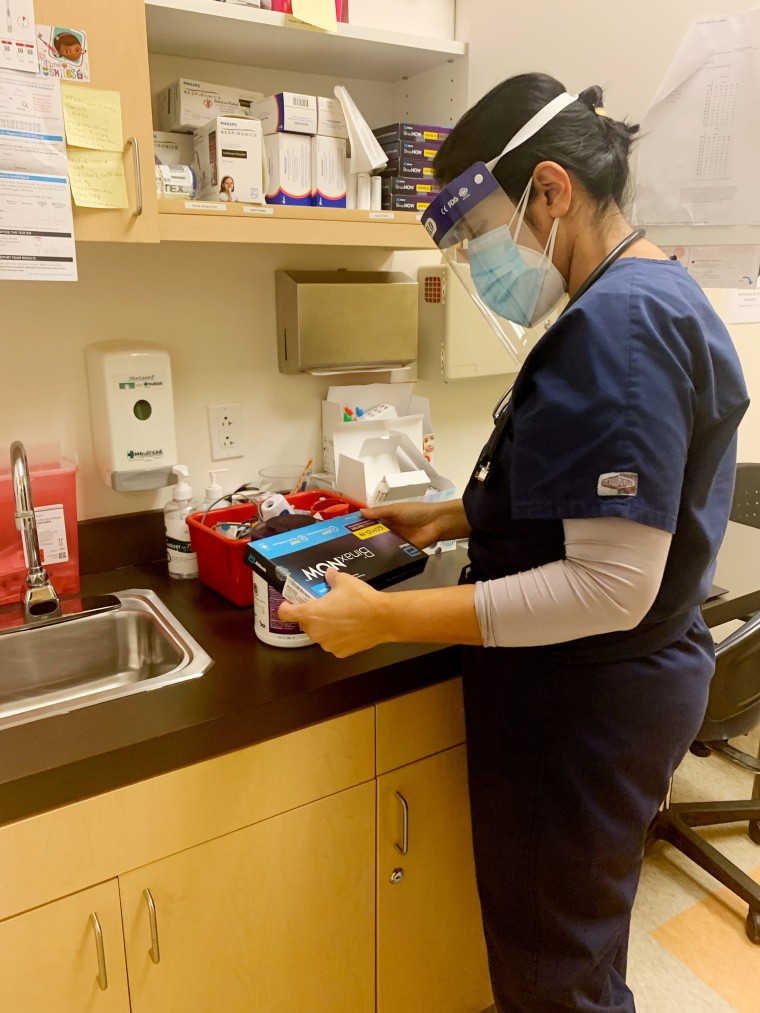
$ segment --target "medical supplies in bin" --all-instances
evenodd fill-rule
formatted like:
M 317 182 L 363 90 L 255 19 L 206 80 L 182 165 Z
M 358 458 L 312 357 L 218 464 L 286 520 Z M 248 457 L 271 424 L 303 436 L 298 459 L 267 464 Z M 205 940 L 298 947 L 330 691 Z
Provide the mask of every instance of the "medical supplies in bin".
M 243 525 L 248 522 L 259 523 L 259 504 L 252 502 L 215 510 L 207 513 L 199 511 L 187 517 L 193 552 L 197 554 L 200 580 L 236 605 L 243 607 L 253 605 L 253 586 L 251 570 L 245 565 L 244 559 L 251 533 L 240 527 L 240 537 L 231 538 L 216 528 L 225 524 Z M 316 518 L 321 519 L 320 509 L 325 509 L 329 518 L 360 509 L 364 503 L 329 490 L 311 490 L 286 496 L 286 500 L 295 510 L 307 510 Z

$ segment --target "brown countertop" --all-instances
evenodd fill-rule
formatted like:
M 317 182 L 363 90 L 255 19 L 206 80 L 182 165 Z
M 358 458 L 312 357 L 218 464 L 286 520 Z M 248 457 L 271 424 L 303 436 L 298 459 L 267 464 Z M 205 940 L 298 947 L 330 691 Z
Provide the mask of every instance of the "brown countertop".
M 201 678 L 0 730 L 0 824 L 17 820 L 273 737 L 457 675 L 459 671 L 459 649 L 429 645 L 385 645 L 340 661 L 316 646 L 294 649 L 271 647 L 258 641 L 253 632 L 253 608 L 239 609 L 200 582 L 169 580 L 164 562 L 122 568 L 82 577 L 82 593 L 99 594 L 137 588 L 150 588 L 214 660 L 214 666 Z M 399 586 L 403 589 L 454 584 L 467 557 L 463 549 L 431 557 L 423 574 Z

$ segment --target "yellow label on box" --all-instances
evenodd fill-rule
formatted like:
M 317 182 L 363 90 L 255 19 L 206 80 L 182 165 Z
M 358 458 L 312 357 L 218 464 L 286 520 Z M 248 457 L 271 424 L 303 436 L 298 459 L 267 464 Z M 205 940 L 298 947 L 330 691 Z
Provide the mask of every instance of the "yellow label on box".
M 423 131 L 423 140 L 437 140 L 438 138 L 437 132 L 431 131 Z
M 365 540 L 381 534 L 387 533 L 389 530 L 386 526 L 381 523 L 378 523 L 369 527 L 357 529 L 352 532 L 356 537 Z
M 434 149 L 424 149 L 424 157 L 429 158 L 435 158 L 438 152 Z

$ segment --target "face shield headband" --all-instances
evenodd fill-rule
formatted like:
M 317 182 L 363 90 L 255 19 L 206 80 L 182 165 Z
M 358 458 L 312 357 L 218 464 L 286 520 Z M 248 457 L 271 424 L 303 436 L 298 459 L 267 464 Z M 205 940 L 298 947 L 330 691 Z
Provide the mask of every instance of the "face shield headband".
M 526 141 L 577 97 L 564 92 L 545 106 L 520 129 L 498 156 L 487 163 L 476 163 L 446 186 L 424 212 L 422 223 L 503 344 L 519 363 L 539 335 L 525 333 L 552 313 L 565 295 L 564 281 L 551 261 L 558 224 L 556 219 L 546 247 L 540 244 L 525 220 L 531 189 L 531 180 L 516 207 L 491 172 L 503 156 Z

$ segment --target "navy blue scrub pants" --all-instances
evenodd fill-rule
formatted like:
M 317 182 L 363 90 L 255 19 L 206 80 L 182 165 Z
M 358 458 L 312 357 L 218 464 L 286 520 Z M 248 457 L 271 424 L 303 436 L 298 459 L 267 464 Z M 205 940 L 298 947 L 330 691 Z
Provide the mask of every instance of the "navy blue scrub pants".
M 625 981 L 627 943 L 631 910 L 638 883 L 646 831 L 666 793 L 669 779 L 697 733 L 703 719 L 714 662 L 712 638 L 700 619 L 682 639 L 647 657 L 606 663 L 549 662 L 541 649 L 463 649 L 469 783 L 476 871 L 494 996 L 499 1013 L 636 1013 L 633 996 Z

